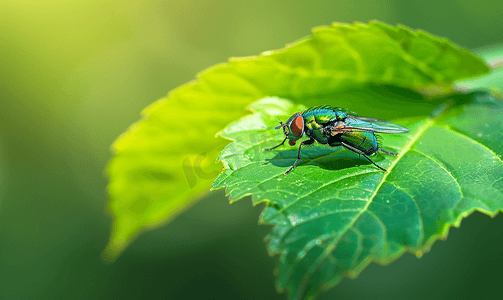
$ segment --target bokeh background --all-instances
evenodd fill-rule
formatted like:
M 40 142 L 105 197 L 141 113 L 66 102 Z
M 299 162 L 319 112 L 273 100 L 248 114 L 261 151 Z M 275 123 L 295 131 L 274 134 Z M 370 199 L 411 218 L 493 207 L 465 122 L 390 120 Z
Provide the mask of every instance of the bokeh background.
M 503 7 L 500 1 L 448 0 L 398 0 L 280 1 L 206 0 L 138 1 L 0 0 L 0 299 L 286 299 L 286 295 L 275 293 L 273 272 L 277 258 L 268 256 L 263 239 L 271 228 L 256 225 L 262 206 L 252 207 L 249 198 L 229 205 L 222 192 L 211 194 L 167 226 L 141 235 L 114 264 L 104 263 L 100 258 L 111 228 L 111 219 L 106 210 L 106 177 L 103 171 L 110 156 L 109 146 L 129 125 L 138 120 L 142 109 L 174 88 L 193 79 L 196 73 L 232 56 L 246 56 L 281 47 L 309 34 L 312 27 L 338 22 L 368 21 L 375 19 L 394 25 L 399 23 L 443 36 L 460 45 L 471 49 L 503 43 Z M 438 242 L 420 260 L 409 253 L 387 267 L 372 264 L 355 280 L 347 279 L 319 299 L 496 299 L 501 288 L 503 263 L 503 215 L 492 218 L 476 213 L 463 221 L 460 229 L 452 229 L 447 240 Z

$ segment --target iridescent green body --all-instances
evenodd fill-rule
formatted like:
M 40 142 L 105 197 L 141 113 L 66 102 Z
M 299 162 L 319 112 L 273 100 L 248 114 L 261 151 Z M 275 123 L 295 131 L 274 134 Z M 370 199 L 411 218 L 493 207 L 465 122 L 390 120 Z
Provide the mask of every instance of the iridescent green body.
M 354 113 L 348 110 L 341 108 L 333 107 L 326 105 L 309 108 L 301 114 L 304 119 L 305 125 L 304 132 L 310 137 L 311 137 L 321 144 L 327 144 L 329 141 L 330 135 L 327 135 L 322 129 L 329 125 L 337 122 L 342 121 L 347 117 L 348 112 L 354 114 Z
M 342 146 L 347 149 L 363 156 L 382 171 L 386 172 L 386 169 L 376 164 L 370 157 L 379 151 L 391 155 L 396 156 L 397 154 L 383 150 L 379 145 L 377 137 L 374 133 L 403 133 L 408 132 L 408 129 L 388 121 L 378 119 L 362 117 L 357 116 L 354 112 L 341 108 L 324 105 L 310 108 L 304 111 L 293 114 L 286 123 L 281 123 L 276 129 L 282 128 L 285 138 L 281 144 L 263 151 L 269 151 L 283 145 L 288 140 L 289 146 L 293 146 L 305 135 L 310 138 L 301 142 L 298 151 L 297 159 L 290 168 L 285 173 L 285 175 L 292 171 L 301 157 L 301 147 L 311 145 L 317 142 L 321 144 L 327 144 L 332 147 Z
M 347 131 L 334 137 L 336 140 L 340 140 L 340 142 L 330 143 L 330 146 L 341 146 L 343 141 L 346 144 L 350 145 L 360 151 L 367 155 L 371 156 L 375 154 L 379 150 L 379 146 L 378 141 L 376 136 L 373 132 L 355 131 Z

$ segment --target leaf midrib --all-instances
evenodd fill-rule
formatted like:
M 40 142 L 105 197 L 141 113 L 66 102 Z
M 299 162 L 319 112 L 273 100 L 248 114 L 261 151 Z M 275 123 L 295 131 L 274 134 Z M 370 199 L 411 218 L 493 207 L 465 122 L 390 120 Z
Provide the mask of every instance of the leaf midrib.
M 412 136 L 412 137 L 399 153 L 398 157 L 393 162 L 389 168 L 387 173 L 383 176 L 379 183 L 376 187 L 374 192 L 369 199 L 367 203 L 362 209 L 355 217 L 350 224 L 346 226 L 338 237 L 328 244 L 323 253 L 316 261 L 316 267 L 312 273 L 304 275 L 307 276 L 313 274 L 318 268 L 321 263 L 330 253 L 340 240 L 348 231 L 368 208 L 377 194 L 377 193 L 384 182 L 395 166 L 400 160 L 403 155 L 408 152 L 411 148 L 424 133 L 428 129 L 434 125 L 435 121 L 434 119 L 429 118 L 427 122 L 420 127 L 417 133 Z
M 388 170 L 381 179 L 370 198 L 365 206 L 361 211 L 347 227 L 343 231 L 341 236 L 345 234 L 348 230 L 348 229 L 352 227 L 357 220 L 368 208 L 377 194 L 383 184 L 397 163 L 398 163 L 405 153 L 407 153 L 410 149 L 424 133 L 428 129 L 435 123 L 434 119 L 429 118 L 427 122 L 421 126 L 417 133 L 411 138 L 407 144 L 403 147 L 398 156 L 392 163 L 388 169 Z M 336 242 L 338 243 L 339 238 Z

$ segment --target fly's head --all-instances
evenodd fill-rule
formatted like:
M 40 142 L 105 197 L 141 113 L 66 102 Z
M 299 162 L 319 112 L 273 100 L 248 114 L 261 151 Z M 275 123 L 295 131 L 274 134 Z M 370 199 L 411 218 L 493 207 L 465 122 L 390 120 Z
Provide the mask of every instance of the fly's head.
M 300 113 L 296 113 L 290 117 L 286 123 L 284 123 L 280 122 L 280 126 L 278 126 L 274 129 L 278 129 L 282 128 L 285 136 L 289 141 L 289 145 L 293 146 L 295 145 L 297 140 L 298 140 L 303 136 L 304 132 L 304 118 L 303 118 L 301 113 L 299 112 Z

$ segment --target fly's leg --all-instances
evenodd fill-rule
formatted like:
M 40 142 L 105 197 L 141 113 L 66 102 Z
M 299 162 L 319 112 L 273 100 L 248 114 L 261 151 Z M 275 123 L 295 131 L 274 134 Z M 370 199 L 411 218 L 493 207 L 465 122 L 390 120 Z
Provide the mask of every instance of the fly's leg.
M 343 142 L 342 141 L 342 146 L 343 146 L 349 150 L 350 150 L 361 155 L 362 155 L 373 164 L 380 169 L 385 172 L 387 172 L 387 170 L 383 168 L 376 164 L 373 160 L 360 150 L 357 149 Z
M 399 154 L 390 152 L 384 150 L 380 148 L 379 147 L 378 151 L 385 153 L 389 155 L 395 156 L 399 156 L 397 155 Z
M 283 145 L 287 139 L 287 137 L 285 137 L 285 139 L 278 145 L 268 149 L 263 149 L 263 152 L 272 150 L 279 147 Z
M 300 156 L 302 147 L 304 145 L 310 145 L 314 143 L 316 141 L 313 139 L 309 139 L 311 140 L 308 140 L 301 142 L 299 148 L 298 153 L 298 157 L 291 167 L 283 174 L 286 175 L 292 171 L 295 167 L 297 163 L 301 158 Z

